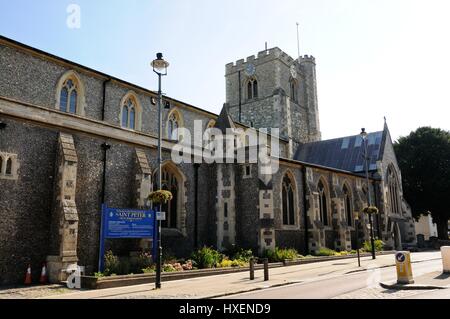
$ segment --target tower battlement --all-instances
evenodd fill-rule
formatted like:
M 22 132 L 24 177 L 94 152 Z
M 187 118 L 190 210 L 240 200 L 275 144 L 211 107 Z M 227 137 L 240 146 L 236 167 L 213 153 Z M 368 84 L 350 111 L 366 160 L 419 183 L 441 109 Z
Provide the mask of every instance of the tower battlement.
M 226 64 L 226 74 L 230 74 L 242 70 L 244 65 L 250 62 L 254 63 L 256 65 L 264 63 L 270 61 L 274 59 L 278 59 L 282 60 L 285 64 L 290 65 L 295 61 L 293 58 L 279 48 L 275 47 L 270 49 L 261 51 L 256 55 L 252 55 L 244 59 L 237 60 L 237 61 Z
M 300 58 L 300 64 L 303 63 L 307 62 L 314 63 L 315 65 L 316 61 L 315 63 L 315 57 L 311 55 L 305 55 L 301 57 Z

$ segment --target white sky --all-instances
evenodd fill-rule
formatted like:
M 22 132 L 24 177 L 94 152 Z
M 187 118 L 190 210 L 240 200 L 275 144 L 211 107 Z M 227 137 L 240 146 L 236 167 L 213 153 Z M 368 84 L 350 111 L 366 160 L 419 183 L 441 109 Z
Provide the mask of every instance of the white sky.
M 148 88 L 156 90 L 157 80 L 148 65 L 156 53 L 162 51 L 171 64 L 168 77 L 164 79 L 164 90 L 168 95 L 219 114 L 225 99 L 224 65 L 264 50 L 265 40 L 270 47 L 277 46 L 294 57 L 297 53 L 296 22 L 301 23 L 301 53 L 316 56 L 321 127 L 324 139 L 356 134 L 364 127 L 371 131 L 381 130 L 386 115 L 393 139 L 406 135 L 420 126 L 432 126 L 450 130 L 449 112 L 450 102 L 450 0 L 444 0 L 252 0 L 171 0 L 87 1 L 18 0 L 13 2 L 0 0 L 2 8 L 0 12 L 0 34 Z M 68 29 L 65 23 L 67 17 L 66 8 L 69 3 L 78 3 L 81 9 L 81 29 Z

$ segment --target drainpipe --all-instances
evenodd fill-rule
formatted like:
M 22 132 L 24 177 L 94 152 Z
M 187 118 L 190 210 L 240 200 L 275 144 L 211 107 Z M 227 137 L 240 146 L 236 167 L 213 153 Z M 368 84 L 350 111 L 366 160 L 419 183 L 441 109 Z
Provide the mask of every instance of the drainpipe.
M 305 242 L 305 255 L 309 255 L 309 241 L 308 212 L 308 207 L 306 191 L 307 187 L 306 174 L 306 166 L 302 166 L 302 175 L 303 195 L 303 204 L 304 216 Z
M 111 145 L 110 145 L 105 142 L 101 146 L 103 150 L 103 172 L 102 185 L 101 202 L 102 206 L 105 202 L 105 196 L 106 178 L 106 170 L 107 156 L 107 152 L 111 147 Z
M 377 221 L 377 234 L 379 239 L 382 239 L 381 232 L 381 227 L 380 220 L 381 222 L 380 214 L 380 213 L 376 215 Z M 374 183 L 374 201 L 379 208 L 382 205 L 379 205 L 378 201 L 377 190 L 379 189 L 379 185 L 375 182 Z
M 108 84 L 111 80 L 112 79 L 108 79 L 103 82 L 103 91 L 102 108 L 102 121 L 106 120 L 105 119 L 105 113 L 106 97 L 106 90 L 107 82 Z
M 198 247 L 198 183 L 198 172 L 200 165 L 201 164 L 194 164 L 194 215 L 195 213 L 194 220 L 194 248 L 197 249 Z

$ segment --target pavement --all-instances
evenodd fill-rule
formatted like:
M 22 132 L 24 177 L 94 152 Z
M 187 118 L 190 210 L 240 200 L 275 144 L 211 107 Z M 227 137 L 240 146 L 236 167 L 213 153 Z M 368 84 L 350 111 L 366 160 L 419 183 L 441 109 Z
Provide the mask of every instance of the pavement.
M 392 282 L 396 277 L 394 255 L 377 256 L 376 261 L 367 256 L 361 259 L 361 269 L 357 265 L 357 259 L 336 260 L 318 263 L 270 269 L 270 281 L 264 282 L 262 270 L 255 272 L 255 280 L 250 281 L 248 272 L 188 279 L 168 282 L 163 282 L 163 290 L 154 290 L 154 284 L 149 284 L 89 291 L 80 290 L 72 293 L 66 293 L 58 295 L 53 294 L 42 298 L 49 299 L 190 299 L 213 298 L 238 298 L 240 294 L 244 295 L 248 294 L 247 298 L 257 298 L 252 294 L 270 292 L 278 298 L 286 298 L 298 296 L 298 298 L 329 298 L 344 297 L 357 291 L 364 295 L 364 289 L 370 289 L 381 293 L 384 289 L 379 286 L 380 282 Z M 439 278 L 437 274 L 442 267 L 440 252 L 421 252 L 412 254 L 413 269 L 416 273 L 418 282 L 439 281 L 440 285 L 447 284 L 448 278 Z M 294 289 L 291 295 L 283 289 Z M 406 297 L 411 295 L 402 292 Z M 373 296 L 377 297 L 372 293 L 368 297 Z
M 422 290 L 445 289 L 450 288 L 450 273 L 442 273 L 442 271 L 431 272 L 427 273 L 414 277 L 414 284 L 399 284 L 395 281 L 388 283 L 380 283 L 381 287 L 387 289 L 410 290 Z

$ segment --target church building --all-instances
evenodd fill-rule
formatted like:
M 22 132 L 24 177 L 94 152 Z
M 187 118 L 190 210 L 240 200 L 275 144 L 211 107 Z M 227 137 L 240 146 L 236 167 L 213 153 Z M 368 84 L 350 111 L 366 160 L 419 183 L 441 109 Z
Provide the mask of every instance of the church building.
M 307 56 L 294 59 L 278 48 L 272 48 L 225 66 L 226 100 L 219 115 L 167 96 L 163 98 L 163 148 L 162 187 L 173 192 L 173 199 L 165 205 L 166 219 L 162 224 L 163 249 L 178 257 L 187 257 L 197 248 L 207 245 L 222 250 L 232 245 L 253 250 L 256 255 L 277 247 L 294 248 L 303 254 L 312 254 L 324 246 L 339 251 L 356 248 L 356 228 L 358 224 L 360 240 L 368 240 L 370 236 L 368 217 L 361 212 L 370 199 L 379 210 L 373 221 L 374 235 L 385 242 L 387 249 L 398 249 L 415 241 L 414 225 L 410 209 L 403 196 L 401 177 L 387 123 L 379 131 L 368 133 L 365 140 L 358 135 L 326 140 L 321 139 L 315 57 Z M 98 270 L 101 204 L 119 208 L 146 208 L 149 204 L 148 195 L 156 188 L 158 129 L 157 93 L 4 37 L 0 38 L 0 285 L 22 282 L 27 264 L 38 273 L 43 262 L 47 262 L 52 281 L 60 280 L 62 271 L 72 264 L 82 265 L 90 275 Z M 194 121 L 200 120 L 204 129 L 240 129 L 244 134 L 236 136 L 236 148 L 251 151 L 244 132 L 278 128 L 279 155 L 276 159 L 279 169 L 268 178 L 261 180 L 261 162 L 175 163 L 170 152 L 183 137 L 176 134 L 178 128 L 194 129 Z M 108 244 L 118 255 L 149 248 L 148 240 L 122 240 Z M 367 180 L 364 155 L 366 145 L 369 167 Z

